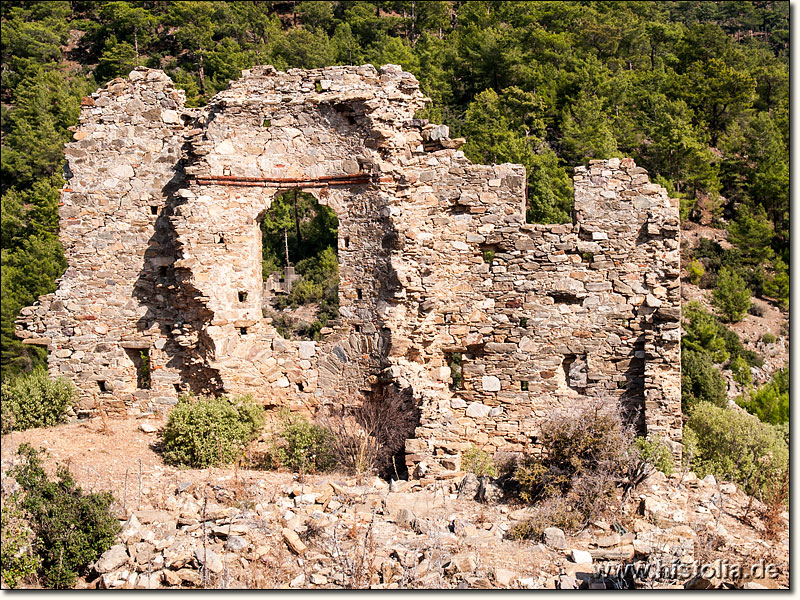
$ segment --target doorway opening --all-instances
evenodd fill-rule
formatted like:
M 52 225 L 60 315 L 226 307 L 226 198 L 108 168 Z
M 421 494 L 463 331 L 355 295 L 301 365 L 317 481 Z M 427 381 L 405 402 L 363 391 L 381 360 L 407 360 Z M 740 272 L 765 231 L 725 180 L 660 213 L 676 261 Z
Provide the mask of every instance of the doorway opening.
M 320 340 L 322 329 L 339 317 L 338 218 L 332 209 L 319 203 L 313 195 L 294 189 L 277 195 L 260 222 L 262 242 L 262 273 L 264 281 L 264 316 L 272 318 L 274 326 L 284 338 Z

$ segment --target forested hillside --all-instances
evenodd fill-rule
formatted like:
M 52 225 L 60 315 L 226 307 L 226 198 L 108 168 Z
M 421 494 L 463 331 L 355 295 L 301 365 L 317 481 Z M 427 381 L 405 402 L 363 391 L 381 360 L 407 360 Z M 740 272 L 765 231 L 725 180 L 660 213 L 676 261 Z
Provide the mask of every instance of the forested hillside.
M 682 252 L 688 280 L 714 290 L 715 317 L 699 309 L 690 315 L 687 384 L 685 398 L 720 402 L 721 366 L 738 374 L 759 361 L 737 348 L 722 321 L 737 322 L 748 312 L 751 295 L 788 309 L 789 125 L 789 2 L 487 2 L 483 1 L 193 2 L 75 2 L 2 2 L 2 366 L 4 378 L 43 363 L 43 352 L 14 339 L 13 322 L 20 309 L 51 290 L 66 266 L 58 238 L 57 207 L 64 163 L 62 148 L 77 121 L 81 98 L 138 65 L 164 69 L 185 92 L 190 105 L 200 106 L 252 64 L 310 68 L 336 64 L 395 63 L 415 74 L 432 102 L 420 117 L 449 125 L 453 136 L 466 136 L 465 152 L 473 161 L 524 163 L 529 173 L 529 221 L 556 222 L 570 220 L 572 167 L 596 157 L 630 156 L 681 201 L 682 220 L 719 228 L 724 245 L 708 240 Z

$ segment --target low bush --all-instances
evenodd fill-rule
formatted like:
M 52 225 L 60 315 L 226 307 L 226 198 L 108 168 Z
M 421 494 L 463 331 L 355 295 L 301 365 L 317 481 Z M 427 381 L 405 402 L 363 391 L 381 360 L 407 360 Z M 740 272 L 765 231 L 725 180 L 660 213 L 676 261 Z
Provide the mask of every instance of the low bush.
M 789 394 L 789 369 L 782 369 L 775 372 L 771 380 L 760 388 L 737 400 L 737 403 L 750 413 L 757 416 L 763 422 L 777 425 L 789 422 L 790 399 Z
M 199 398 L 191 396 L 180 397 L 177 405 L 171 410 L 163 433 L 164 455 L 166 461 L 173 464 L 200 468 L 231 463 L 241 456 L 245 447 L 257 437 L 265 421 L 262 407 L 254 403 L 250 396 L 231 399 L 227 397 L 217 397 Z
M 681 357 L 681 376 L 682 408 L 684 413 L 688 413 L 694 405 L 700 402 L 707 402 L 723 408 L 727 403 L 727 385 L 719 370 L 715 367 L 710 354 L 702 351 L 684 350 Z
M 634 444 L 638 452 L 641 459 L 651 464 L 654 468 L 668 476 L 672 475 L 675 469 L 674 458 L 668 447 L 664 441 L 658 438 L 637 437 Z
M 38 427 L 51 427 L 66 420 L 66 413 L 76 392 L 75 384 L 63 378 L 51 379 L 44 368 L 38 368 L 29 373 L 10 378 L 2 383 L 0 394 L 3 408 L 3 433 L 11 429 L 20 430 Z
M 615 503 L 615 487 L 624 481 L 634 467 L 636 458 L 631 448 L 635 436 L 631 428 L 624 425 L 616 411 L 602 409 L 597 405 L 580 411 L 570 417 L 555 413 L 543 421 L 539 441 L 542 453 L 522 458 L 514 473 L 520 496 L 525 502 L 537 502 L 554 498 L 563 498 L 578 520 L 585 522 L 598 517 L 608 510 Z
M 290 416 L 278 434 L 282 442 L 276 444 L 273 453 L 273 462 L 278 463 L 274 466 L 287 468 L 302 474 L 310 472 L 322 472 L 332 469 L 336 464 L 331 446 L 332 433 L 329 429 L 299 416 Z
M 749 388 L 752 384 L 752 377 L 750 367 L 744 357 L 740 356 L 737 356 L 730 361 L 728 367 L 732 373 L 735 381 L 742 386 Z
M 700 478 L 712 472 L 716 477 L 736 482 L 750 495 L 762 496 L 768 491 L 772 482 L 781 478 L 788 465 L 789 458 L 788 445 L 781 430 L 767 423 L 763 423 L 756 417 L 745 412 L 715 406 L 705 402 L 695 405 L 684 428 L 692 431 L 688 438 L 691 457 L 691 466 Z
M 690 282 L 694 285 L 699 285 L 702 278 L 705 274 L 705 269 L 702 263 L 696 259 L 692 260 L 687 269 L 688 273 L 688 278 Z
M 762 341 L 766 344 L 771 344 L 776 342 L 777 340 L 776 336 L 770 332 L 768 332 L 762 335 Z
M 319 416 L 319 423 L 331 431 L 330 446 L 337 464 L 356 475 L 375 473 L 385 478 L 401 479 L 406 476 L 405 455 L 405 440 L 413 435 L 418 422 L 418 410 L 410 393 L 393 384 L 380 387 L 365 395 L 360 405 L 326 413 Z
M 522 540 L 541 540 L 545 529 L 549 527 L 557 527 L 565 531 L 578 531 L 584 523 L 584 516 L 570 506 L 564 498 L 548 498 L 535 507 L 531 517 L 515 525 L 508 533 L 509 539 Z
M 85 573 L 90 564 L 111 546 L 120 527 L 118 521 L 109 511 L 114 498 L 109 492 L 86 494 L 77 486 L 68 469 L 60 466 L 57 470 L 57 481 L 51 481 L 44 470 L 38 451 L 26 444 L 19 446 L 18 455 L 22 460 L 11 472 L 23 491 L 19 506 L 27 513 L 31 528 L 35 536 L 33 547 L 40 565 L 38 571 L 43 584 L 47 587 L 61 589 L 73 587 L 77 576 Z
M 473 474 L 479 477 L 486 476 L 494 478 L 498 476 L 498 470 L 494 463 L 492 455 L 480 449 L 473 444 L 468 450 L 463 453 L 461 462 L 462 466 L 462 470 Z
M 18 500 L 15 496 L 4 500 L 0 516 L 0 572 L 4 585 L 10 588 L 16 588 L 19 584 L 33 576 L 40 567 L 41 563 L 38 556 L 34 553 L 33 544 L 35 537 L 24 511 L 18 505 Z

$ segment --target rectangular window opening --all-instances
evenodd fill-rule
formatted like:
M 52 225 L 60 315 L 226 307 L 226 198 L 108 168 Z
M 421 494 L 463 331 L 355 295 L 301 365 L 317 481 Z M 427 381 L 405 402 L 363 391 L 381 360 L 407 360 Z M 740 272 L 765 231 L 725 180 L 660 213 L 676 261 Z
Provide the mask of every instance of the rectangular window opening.
M 167 267 L 165 266 L 160 266 L 159 269 L 159 279 L 162 284 L 166 282 L 167 274 Z
M 158 213 L 158 206 L 154 205 L 151 205 L 150 207 L 151 215 L 157 215 Z
M 357 299 L 361 300 L 362 298 L 363 300 L 363 294 L 361 289 L 358 289 L 356 290 L 357 294 Z
M 247 327 L 240 327 L 239 330 L 241 335 L 247 335 L 248 330 Z
M 133 348 L 125 348 L 126 352 L 136 368 L 137 389 L 151 389 L 151 366 L 149 349 Z
M 529 389 L 529 382 L 524 380 L 520 382 L 520 387 L 521 391 L 528 391 Z
M 176 383 L 172 385 L 174 385 L 175 392 L 179 394 L 182 394 L 183 392 L 183 388 L 182 384 Z
M 447 363 L 447 364 L 450 369 L 450 389 L 455 391 L 456 390 L 464 390 L 463 370 L 462 369 L 463 357 L 461 353 L 452 353 L 444 355 Z
M 354 326 L 356 332 L 361 332 L 361 326 L 357 324 Z
M 350 243 L 350 239 L 349 237 L 345 237 L 344 236 L 343 241 L 344 248 L 349 248 Z
M 220 244 L 224 244 L 224 238 L 222 234 L 216 234 L 216 243 Z
M 101 393 L 108 393 L 108 391 L 106 383 L 104 380 L 97 380 L 98 387 Z
M 238 298 L 239 302 L 245 302 L 247 299 L 248 293 L 245 291 L 239 291 L 238 294 Z

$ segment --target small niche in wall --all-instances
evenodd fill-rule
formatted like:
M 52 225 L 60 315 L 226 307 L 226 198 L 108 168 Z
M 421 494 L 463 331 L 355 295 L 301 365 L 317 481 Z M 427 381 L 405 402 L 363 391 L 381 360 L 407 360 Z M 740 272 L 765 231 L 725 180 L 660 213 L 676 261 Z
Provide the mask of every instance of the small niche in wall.
M 248 328 L 246 327 L 240 327 L 239 330 L 241 335 L 247 335 L 248 331 Z
M 137 379 L 137 389 L 151 389 L 151 365 L 149 349 L 135 348 L 125 348 L 126 353 L 133 363 L 136 369 Z
M 463 360 L 463 355 L 460 353 L 449 353 L 444 355 L 447 364 L 450 369 L 451 381 L 449 386 L 451 390 L 463 390 L 464 388 L 463 372 L 462 368 Z
M 558 292 L 554 291 L 547 294 L 554 300 L 555 304 L 556 303 L 576 305 L 577 304 L 582 304 L 583 298 L 579 297 L 575 294 L 568 292 Z
M 238 294 L 238 301 L 241 303 L 246 302 L 248 295 L 247 291 L 239 291 Z
M 98 387 L 101 393 L 109 393 L 108 387 L 107 386 L 106 381 L 102 380 L 97 380 Z
M 223 244 L 225 243 L 223 234 L 219 233 L 217 234 L 215 234 L 215 243 L 219 244 Z
M 521 381 L 520 382 L 520 390 L 523 391 L 528 391 L 529 389 L 529 382 L 525 380 Z
M 162 283 L 162 284 L 166 282 L 167 276 L 167 267 L 165 266 L 160 266 L 158 270 L 158 274 L 159 282 Z
M 355 327 L 354 328 L 357 333 L 360 333 L 361 331 L 361 326 L 357 324 L 353 326 Z
M 348 237 L 344 237 L 343 240 L 343 247 L 345 248 L 349 248 L 350 244 L 350 238 Z
M 363 293 L 361 289 L 359 288 L 356 289 L 357 299 L 361 300 L 362 298 L 363 300 Z
M 183 394 L 183 385 L 179 383 L 178 383 L 173 384 L 176 393 L 180 395 L 181 394 Z
M 150 208 L 151 215 L 155 215 L 154 216 L 158 214 L 158 206 L 154 205 L 151 205 Z
M 580 355 L 570 354 L 565 356 L 562 364 L 567 385 L 571 388 L 583 394 L 586 388 L 588 379 L 588 367 L 586 355 Z

